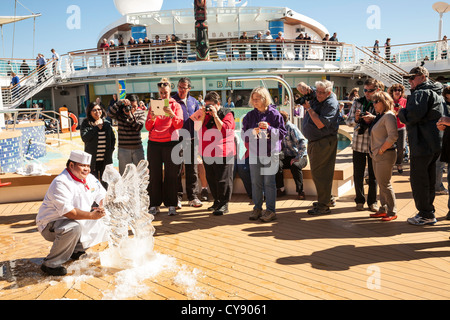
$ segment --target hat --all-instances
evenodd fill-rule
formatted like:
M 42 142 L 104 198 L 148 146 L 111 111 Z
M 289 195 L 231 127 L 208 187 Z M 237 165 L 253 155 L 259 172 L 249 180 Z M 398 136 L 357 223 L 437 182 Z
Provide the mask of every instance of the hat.
M 411 70 L 408 75 L 405 75 L 404 78 L 409 78 L 413 76 L 417 76 L 426 75 L 424 76 L 429 77 L 429 73 L 427 69 L 425 67 L 419 66 L 412 69 Z
M 83 151 L 77 150 L 73 150 L 75 151 L 71 151 L 71 153 L 69 159 L 70 160 L 74 162 L 86 165 L 90 165 L 91 163 L 91 154 L 87 153 Z

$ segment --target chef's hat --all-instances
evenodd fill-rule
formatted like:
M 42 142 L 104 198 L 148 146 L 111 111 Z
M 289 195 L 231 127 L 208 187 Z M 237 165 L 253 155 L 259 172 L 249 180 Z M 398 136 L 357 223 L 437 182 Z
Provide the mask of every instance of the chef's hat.
M 73 150 L 75 151 L 71 151 L 71 153 L 69 159 L 70 160 L 74 162 L 86 165 L 90 165 L 91 163 L 91 154 L 87 153 L 83 151 L 77 150 Z

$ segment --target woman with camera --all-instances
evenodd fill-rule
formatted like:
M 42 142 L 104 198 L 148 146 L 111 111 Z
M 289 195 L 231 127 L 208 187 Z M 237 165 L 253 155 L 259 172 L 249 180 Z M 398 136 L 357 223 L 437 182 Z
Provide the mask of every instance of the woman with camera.
M 243 119 L 242 124 L 242 137 L 249 152 L 250 171 L 252 187 L 252 197 L 254 204 L 253 212 L 248 219 L 253 220 L 260 220 L 264 222 L 269 222 L 276 219 L 276 214 L 275 210 L 277 193 L 276 186 L 276 174 L 279 169 L 279 155 L 282 149 L 280 144 L 287 132 L 285 126 L 283 118 L 276 106 L 271 104 L 271 96 L 267 89 L 263 87 L 257 87 L 251 92 L 249 104 L 255 108 L 248 112 Z M 262 212 L 263 196 L 266 200 L 266 210 Z
M 389 94 L 385 92 L 377 92 L 372 97 L 376 113 L 376 117 L 372 119 L 371 125 L 369 130 L 370 134 L 370 141 L 369 143 L 370 155 L 373 161 L 374 172 L 380 189 L 380 202 L 381 206 L 377 212 L 370 215 L 373 218 L 382 218 L 382 221 L 391 221 L 397 219 L 396 197 L 391 183 L 392 169 L 397 157 L 396 148 L 396 142 L 398 138 L 397 121 L 396 115 L 393 111 L 394 104 L 393 100 Z
M 183 113 L 180 105 L 170 96 L 171 90 L 171 83 L 167 78 L 163 78 L 158 84 L 159 95 L 162 100 L 168 99 L 169 105 L 164 107 L 165 115 L 160 115 L 156 116 L 151 105 L 145 125 L 146 128 L 149 132 L 149 137 L 147 155 L 150 173 L 150 182 L 148 188 L 150 199 L 150 208 L 149 212 L 154 215 L 160 212 L 160 207 L 163 202 L 168 209 L 168 215 L 177 215 L 176 208 L 178 200 L 177 193 L 177 178 L 179 170 L 179 164 L 175 164 L 171 156 L 173 148 L 178 144 L 179 138 L 179 134 L 178 130 L 183 127 Z
M 116 138 L 110 122 L 105 119 L 106 113 L 104 109 L 95 102 L 88 104 L 86 111 L 87 117 L 84 119 L 81 125 L 80 134 L 82 139 L 85 144 L 85 152 L 86 152 L 92 155 L 91 160 L 91 172 L 102 184 L 106 189 L 108 184 L 101 179 L 106 165 L 113 163 L 112 157 L 115 147 Z
M 207 93 L 205 97 L 205 106 L 202 107 L 203 113 L 198 121 L 202 123 L 199 133 L 200 146 L 199 151 L 202 157 L 206 173 L 206 178 L 215 203 L 208 209 L 213 211 L 213 215 L 219 216 L 228 212 L 228 204 L 232 195 L 234 159 L 236 153 L 234 139 L 234 135 L 235 123 L 234 114 L 230 108 L 223 108 L 221 105 L 221 96 L 215 91 Z
M 390 95 L 394 102 L 394 110 L 393 110 L 396 115 L 397 119 L 398 136 L 397 145 L 397 155 L 396 164 L 399 175 L 403 173 L 403 169 L 402 165 L 406 143 L 406 125 L 401 122 L 398 117 L 398 114 L 401 109 L 406 107 L 407 100 L 404 96 L 405 87 L 400 84 L 393 84 L 388 90 L 389 95 Z

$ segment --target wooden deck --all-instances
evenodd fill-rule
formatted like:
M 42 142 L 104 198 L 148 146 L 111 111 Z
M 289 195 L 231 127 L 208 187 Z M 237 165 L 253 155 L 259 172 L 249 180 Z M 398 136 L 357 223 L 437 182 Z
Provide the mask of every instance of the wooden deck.
M 247 196 L 235 195 L 230 206 L 230 213 L 220 217 L 213 216 L 203 208 L 183 208 L 178 216 L 169 217 L 164 209 L 154 219 L 156 264 L 150 267 L 152 271 L 141 269 L 117 270 L 104 268 L 99 265 L 98 255 L 106 246 L 100 245 L 88 251 L 88 256 L 76 262 L 68 262 L 69 274 L 61 278 L 44 276 L 39 268 L 51 245 L 42 238 L 35 227 L 35 217 L 41 202 L 0 204 L 0 300 L 94 299 L 205 300 L 341 300 L 352 299 L 373 300 L 450 299 L 450 221 L 446 220 L 448 195 L 436 196 L 438 222 L 435 226 L 419 227 L 409 225 L 405 220 L 416 212 L 410 190 L 409 175 L 407 167 L 404 174 L 394 176 L 394 188 L 398 197 L 399 219 L 388 223 L 369 218 L 369 211 L 356 212 L 352 192 L 340 198 L 331 215 L 316 217 L 309 216 L 306 211 L 315 199 L 311 197 L 303 202 L 288 196 L 277 201 L 278 219 L 272 223 L 252 222 L 247 219 L 252 207 Z

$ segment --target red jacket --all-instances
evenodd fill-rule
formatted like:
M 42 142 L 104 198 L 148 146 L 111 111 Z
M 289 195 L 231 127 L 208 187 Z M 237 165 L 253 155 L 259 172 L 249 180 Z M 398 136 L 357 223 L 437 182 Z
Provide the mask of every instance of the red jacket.
M 172 110 L 176 115 L 172 118 L 165 116 L 157 116 L 154 122 L 151 118 L 151 112 L 149 111 L 145 125 L 145 127 L 149 132 L 149 141 L 161 142 L 179 141 L 179 134 L 178 130 L 182 128 L 184 123 L 183 116 L 183 112 L 180 105 L 171 97 L 169 100 L 169 105 Z
M 394 110 L 395 114 L 398 114 L 398 112 L 401 109 L 406 107 L 407 99 L 403 98 L 400 98 L 399 101 L 394 101 L 394 102 L 396 106 L 398 102 L 399 107 L 394 107 Z M 401 122 L 398 117 L 398 115 L 397 115 L 397 128 L 400 129 L 405 127 L 406 125 Z
M 220 133 L 215 125 L 210 129 L 206 129 L 206 124 L 211 120 L 211 116 L 207 114 L 204 120 L 203 125 L 200 131 L 199 140 L 200 138 L 199 147 L 200 155 L 204 157 L 231 157 L 236 155 L 236 151 L 234 138 L 235 134 L 235 121 L 233 113 L 229 111 L 222 120 L 223 124 Z

